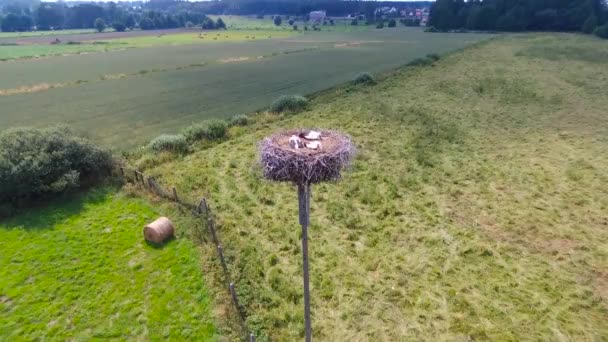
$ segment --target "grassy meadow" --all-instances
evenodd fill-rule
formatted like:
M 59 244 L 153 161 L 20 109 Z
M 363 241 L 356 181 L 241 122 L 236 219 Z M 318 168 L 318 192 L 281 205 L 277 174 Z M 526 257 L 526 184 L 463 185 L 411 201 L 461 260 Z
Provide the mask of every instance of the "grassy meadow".
M 493 36 L 482 34 L 429 34 L 417 29 L 400 28 L 356 32 L 314 32 L 302 33 L 262 31 L 265 39 L 255 39 L 246 31 L 227 31 L 208 35 L 227 34 L 245 38 L 249 35 L 248 41 L 143 47 L 100 53 L 0 62 L 0 107 L 9 109 L 0 118 L 0 123 L 5 127 L 65 123 L 89 135 L 96 140 L 120 149 L 128 149 L 143 143 L 161 133 L 172 133 L 194 122 L 207 118 L 225 118 L 263 108 L 280 95 L 292 93 L 308 94 L 326 89 L 347 81 L 362 71 L 381 72 L 404 65 L 417 58 L 433 53 L 447 53 Z M 140 41 L 166 39 L 163 37 L 128 38 Z
M 288 31 L 276 31 L 272 30 L 254 31 L 219 31 L 195 32 L 171 34 L 161 34 L 157 36 L 151 36 L 147 35 L 112 39 L 83 41 L 76 44 L 67 42 L 53 45 L 47 44 L 0 45 L 0 61 L 7 61 L 25 58 L 35 58 L 79 54 L 95 52 L 104 52 L 136 48 L 159 46 L 167 47 L 179 45 L 185 45 L 220 42 L 227 42 L 257 40 L 275 38 L 283 38 L 296 34 L 296 32 Z
M 53 203 L 43 208 L 29 210 L 11 219 L 0 221 L 0 340 L 80 340 L 103 339 L 138 340 L 213 340 L 217 333 L 211 307 L 211 293 L 206 289 L 198 250 L 186 236 L 185 221 L 177 220 L 178 237 L 160 249 L 144 243 L 142 227 L 160 215 L 149 203 L 117 192 L 112 188 L 101 188 L 90 192 Z
M 300 127 L 318 127 L 342 130 L 352 135 L 360 153 L 340 183 L 313 186 L 312 192 L 310 242 L 313 333 L 317 340 L 351 341 L 440 340 L 521 340 L 598 341 L 608 337 L 608 192 L 606 187 L 608 164 L 608 97 L 604 96 L 608 81 L 608 44 L 588 36 L 565 34 L 525 34 L 504 36 L 446 56 L 431 66 L 406 67 L 384 75 L 375 86 L 342 86 L 316 96 L 309 110 L 297 115 L 256 114 L 251 126 L 231 128 L 229 139 L 217 145 L 201 144 L 186 156 L 145 156 L 146 172 L 165 184 L 175 185 L 185 198 L 195 199 L 207 193 L 218 217 L 218 228 L 248 321 L 260 340 L 292 341 L 303 338 L 300 242 L 295 188 L 288 184 L 274 184 L 261 180 L 261 171 L 257 164 L 257 142 L 277 130 Z M 202 250 L 210 260 L 215 252 L 211 244 Z M 209 272 L 210 281 L 220 284 L 220 274 Z

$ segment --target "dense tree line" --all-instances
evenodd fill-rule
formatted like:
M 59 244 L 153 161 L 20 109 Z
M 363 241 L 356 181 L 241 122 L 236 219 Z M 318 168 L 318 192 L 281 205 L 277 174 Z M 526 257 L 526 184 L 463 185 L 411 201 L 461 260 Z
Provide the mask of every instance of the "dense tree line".
M 144 29 L 159 29 L 183 27 L 193 25 L 204 25 L 215 28 L 218 24 L 212 21 L 203 13 L 203 9 L 190 3 L 176 2 L 166 8 L 157 8 L 153 6 L 133 6 L 133 3 L 117 3 L 111 2 L 103 4 L 97 3 L 82 3 L 74 5 L 62 2 L 4 2 L 0 1 L 0 30 L 7 32 L 38 30 L 46 30 L 94 28 L 99 30 L 99 23 L 103 22 L 105 26 L 112 26 L 118 31 L 140 27 Z
M 440 30 L 448 30 L 467 29 L 472 30 L 525 31 L 529 30 L 542 31 L 582 31 L 590 33 L 608 20 L 606 1 L 602 0 L 476 0 L 469 1 L 459 0 L 438 0 L 431 6 L 429 25 Z

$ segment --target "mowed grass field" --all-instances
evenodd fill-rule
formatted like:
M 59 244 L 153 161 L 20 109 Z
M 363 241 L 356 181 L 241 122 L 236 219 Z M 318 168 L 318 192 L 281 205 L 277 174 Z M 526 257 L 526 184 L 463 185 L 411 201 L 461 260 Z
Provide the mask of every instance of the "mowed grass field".
M 176 185 L 183 197 L 194 200 L 207 193 L 217 216 L 219 233 L 249 322 L 260 340 L 293 341 L 303 337 L 301 262 L 296 190 L 292 185 L 263 182 L 257 162 L 257 143 L 265 136 L 282 129 L 308 127 L 339 129 L 352 135 L 360 153 L 340 183 L 314 186 L 312 192 L 310 246 L 313 328 L 315 339 L 323 341 L 402 341 L 491 340 L 602 341 L 608 336 L 608 194 L 607 188 L 608 152 L 608 44 L 588 36 L 565 34 L 524 34 L 505 36 L 450 55 L 431 66 L 404 68 L 389 74 L 375 86 L 345 86 L 317 96 L 308 111 L 295 115 L 258 114 L 252 126 L 231 129 L 231 139 L 212 147 L 204 145 L 185 157 L 161 155 L 146 172 L 166 184 Z M 215 252 L 211 244 L 203 251 L 211 258 Z
M 52 36 L 42 36 L 46 42 L 41 42 L 41 38 L 36 36 L 32 37 L 31 43 L 23 39 L 14 41 L 23 43 L 3 43 L 0 39 L 0 61 L 8 61 L 20 59 L 38 58 L 56 56 L 102 52 L 154 46 L 164 46 L 169 47 L 177 45 L 186 45 L 206 43 L 256 40 L 291 36 L 298 33 L 290 31 L 276 31 L 272 30 L 254 31 L 214 31 L 175 33 L 176 30 L 169 30 L 169 34 L 159 30 L 157 34 L 151 35 L 149 31 L 131 32 L 108 34 L 106 38 L 105 34 L 92 34 L 77 36 L 65 36 L 72 39 L 66 39 L 62 35 Z M 49 44 L 55 39 L 64 38 L 63 44 Z M 142 35 L 132 35 L 138 33 Z
M 61 200 L 40 209 L 33 209 L 11 219 L 0 222 L 0 340 L 80 340 L 103 339 L 136 340 L 213 340 L 217 330 L 212 315 L 210 294 L 205 287 L 198 250 L 186 236 L 183 223 L 178 229 L 178 238 L 159 249 L 146 244 L 142 235 L 143 226 L 158 217 L 159 213 L 148 203 L 125 195 L 111 188 L 102 188 L 70 199 Z
M 65 123 L 91 135 L 96 140 L 121 148 L 131 148 L 161 133 L 172 133 L 195 121 L 213 117 L 224 118 L 253 111 L 267 106 L 280 95 L 297 93 L 310 94 L 350 80 L 361 71 L 378 72 L 389 70 L 431 53 L 448 53 L 492 36 L 481 34 L 427 34 L 418 29 L 399 28 L 357 32 L 313 32 L 282 38 L 276 38 L 235 42 L 142 48 L 87 55 L 67 56 L 0 63 L 0 108 L 3 108 L 0 123 L 5 127 L 30 125 L 41 126 L 59 123 Z M 243 30 L 232 33 L 248 35 Z

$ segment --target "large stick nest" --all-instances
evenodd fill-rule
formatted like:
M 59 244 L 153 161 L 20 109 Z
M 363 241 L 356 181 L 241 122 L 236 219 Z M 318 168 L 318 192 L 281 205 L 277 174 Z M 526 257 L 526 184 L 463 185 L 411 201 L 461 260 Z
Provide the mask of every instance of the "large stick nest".
M 348 166 L 355 153 L 355 148 L 349 136 L 331 130 L 314 130 L 321 133 L 320 139 L 315 141 L 320 142 L 320 147 L 316 149 L 302 148 L 294 148 L 290 143 L 290 139 L 293 135 L 300 137 L 304 143 L 311 143 L 303 137 L 311 130 L 297 129 L 278 133 L 261 141 L 259 145 L 261 163 L 265 178 L 273 181 L 286 182 L 293 182 L 297 184 L 309 184 L 341 179 L 341 171 Z

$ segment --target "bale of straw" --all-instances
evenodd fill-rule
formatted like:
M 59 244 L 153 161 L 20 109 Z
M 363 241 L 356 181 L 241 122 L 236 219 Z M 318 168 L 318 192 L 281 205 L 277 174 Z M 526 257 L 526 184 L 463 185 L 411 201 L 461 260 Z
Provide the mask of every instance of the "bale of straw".
M 172 237 L 173 237 L 175 229 L 171 221 L 166 217 L 160 217 L 151 223 L 145 226 L 143 231 L 145 240 L 158 244 L 160 244 Z
M 315 130 L 321 132 L 320 148 L 316 149 L 301 148 L 295 149 L 289 145 L 289 140 L 292 135 L 303 136 L 311 130 L 297 129 L 278 133 L 261 141 L 259 145 L 260 160 L 265 178 L 273 181 L 284 182 L 292 182 L 298 184 L 312 184 L 327 181 L 339 180 L 341 176 L 341 171 L 348 166 L 355 153 L 355 147 L 350 137 L 335 131 L 325 130 Z

